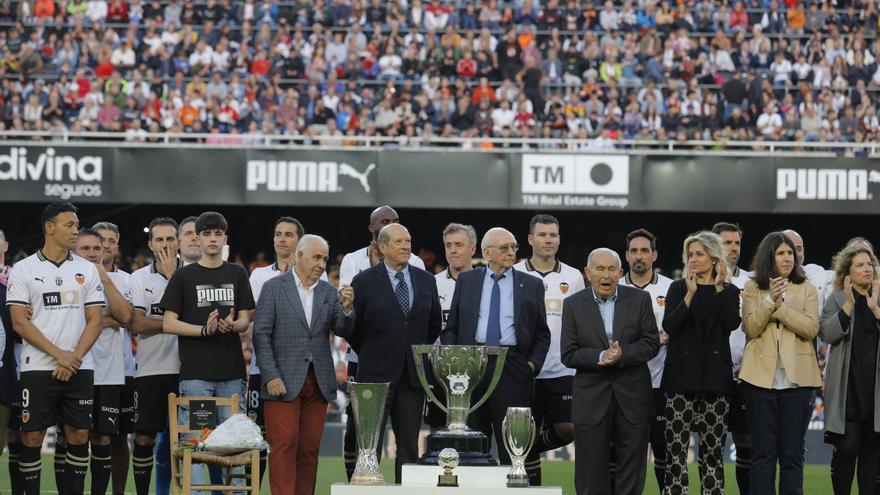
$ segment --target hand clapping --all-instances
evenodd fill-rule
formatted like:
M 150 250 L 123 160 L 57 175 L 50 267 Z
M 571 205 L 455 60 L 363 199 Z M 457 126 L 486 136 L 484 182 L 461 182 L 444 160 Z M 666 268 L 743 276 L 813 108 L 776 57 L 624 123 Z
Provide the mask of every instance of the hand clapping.
M 616 364 L 619 360 L 621 356 L 621 349 L 618 341 L 612 341 L 608 350 L 604 351 L 601 358 L 599 362 L 599 366 L 604 367 L 610 366 Z

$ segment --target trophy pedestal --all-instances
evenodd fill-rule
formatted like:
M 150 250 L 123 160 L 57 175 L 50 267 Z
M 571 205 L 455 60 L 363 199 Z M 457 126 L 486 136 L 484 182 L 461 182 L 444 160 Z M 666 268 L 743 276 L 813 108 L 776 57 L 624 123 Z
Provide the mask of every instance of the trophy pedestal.
M 490 454 L 491 447 L 489 439 L 479 431 L 459 431 L 440 430 L 428 436 L 427 443 L 427 450 L 424 456 L 419 460 L 419 464 L 428 465 L 438 465 L 437 457 L 444 448 L 454 448 L 459 454 L 458 466 L 497 466 L 498 462 Z

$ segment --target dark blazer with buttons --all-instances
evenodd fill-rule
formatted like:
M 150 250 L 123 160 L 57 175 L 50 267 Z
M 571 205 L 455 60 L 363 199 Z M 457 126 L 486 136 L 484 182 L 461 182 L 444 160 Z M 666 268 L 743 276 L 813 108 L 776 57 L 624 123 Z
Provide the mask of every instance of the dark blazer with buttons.
M 319 280 L 314 288 L 311 322 L 307 325 L 296 283 L 294 269 L 271 279 L 263 286 L 256 309 L 253 332 L 253 344 L 260 368 L 262 381 L 261 399 L 291 401 L 299 394 L 307 376 L 309 365 L 313 364 L 316 377 L 320 390 L 327 401 L 335 400 L 337 387 L 335 371 L 330 345 L 331 333 L 344 334 L 353 326 L 355 318 L 354 310 L 349 316 L 345 316 L 335 288 L 325 281 Z M 266 393 L 266 384 L 275 377 L 283 380 L 287 393 L 283 398 Z
M 659 352 L 659 337 L 650 294 L 640 289 L 618 285 L 613 319 L 612 338 L 620 343 L 621 357 L 615 365 L 604 367 L 597 366 L 601 352 L 611 347 L 600 312 L 591 288 L 577 292 L 563 301 L 561 340 L 561 360 L 563 364 L 576 370 L 573 386 L 572 419 L 575 424 L 596 425 L 607 415 L 613 397 L 626 419 L 632 424 L 641 424 L 650 421 L 653 405 L 651 376 L 647 363 Z
M 543 282 L 536 277 L 511 269 L 513 276 L 513 294 L 514 322 L 517 343 L 515 349 L 535 365 L 535 375 L 541 370 L 550 344 L 550 333 L 546 318 Z M 460 274 L 455 288 L 448 318 L 441 339 L 443 344 L 475 345 L 475 337 L 478 325 L 482 291 L 487 268 L 481 267 Z
M 359 382 L 372 383 L 390 382 L 395 385 L 405 373 L 413 387 L 421 388 L 416 373 L 411 346 L 419 344 L 433 344 L 440 334 L 442 322 L 442 311 L 434 276 L 426 271 L 408 264 L 406 268 L 409 272 L 413 290 L 412 306 L 406 316 L 402 313 L 384 262 L 359 273 L 351 282 L 354 293 L 354 308 L 357 315 L 355 323 L 348 335 L 342 334 L 358 354 L 359 360 L 357 375 L 355 379 Z
M 674 392 L 715 392 L 728 393 L 733 391 L 733 374 L 729 340 L 731 332 L 737 329 L 741 323 L 740 308 L 740 290 L 732 284 L 726 283 L 720 293 L 711 285 L 700 285 L 689 307 L 683 302 L 688 289 L 684 280 L 676 280 L 670 286 L 665 300 L 666 308 L 663 321 L 663 329 L 669 336 L 661 386 L 663 390 Z

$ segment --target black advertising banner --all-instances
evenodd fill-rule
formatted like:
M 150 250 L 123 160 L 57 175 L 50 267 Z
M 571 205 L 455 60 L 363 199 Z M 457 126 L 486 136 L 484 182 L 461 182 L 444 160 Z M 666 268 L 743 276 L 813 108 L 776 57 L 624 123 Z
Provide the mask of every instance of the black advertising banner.
M 723 156 L 719 155 L 631 155 L 611 153 L 509 153 L 466 151 L 376 151 L 304 149 L 249 149 L 184 145 L 150 146 L 83 146 L 22 143 L 0 147 L 0 201 L 46 203 L 60 198 L 77 202 L 171 204 L 187 204 L 373 207 L 381 203 L 410 208 L 442 208 L 558 210 L 562 209 L 689 212 L 876 214 L 880 209 L 880 161 L 864 158 Z
M 774 160 L 773 195 L 773 211 L 788 213 L 836 213 L 875 214 L 880 212 L 880 161 L 863 158 L 835 159 L 819 159 L 815 160 L 792 158 L 778 158 Z
M 126 148 L 117 148 L 115 158 L 114 191 L 119 192 L 110 200 L 117 203 L 182 204 L 215 204 L 224 205 L 243 204 L 245 200 L 244 184 L 245 180 L 245 169 L 243 164 L 247 156 L 244 151 L 234 149 L 190 148 Z
M 717 156 L 710 157 L 688 156 L 645 156 L 641 186 L 644 209 L 650 211 L 721 212 L 767 212 L 772 210 L 774 189 L 772 164 L 770 159 Z
M 641 208 L 640 180 L 641 172 L 641 157 L 621 154 L 546 153 L 509 154 L 511 169 L 510 207 L 525 209 L 575 209 L 630 210 Z
M 379 190 L 381 194 L 381 204 L 403 205 L 428 208 L 477 209 L 508 209 L 509 167 L 506 155 L 483 152 L 458 152 L 392 151 L 379 154 L 381 169 L 379 176 Z
M 114 152 L 112 148 L 81 148 L 77 147 L 65 148 L 50 146 L 0 146 L 0 197 L 5 201 L 26 201 L 49 202 L 60 199 L 87 202 L 105 202 L 112 196 L 113 156 Z
M 378 170 L 379 154 L 374 152 L 327 151 L 315 150 L 254 150 L 247 150 L 246 157 L 241 166 L 246 172 L 242 187 L 246 204 L 332 206 L 376 206 L 378 197 Z

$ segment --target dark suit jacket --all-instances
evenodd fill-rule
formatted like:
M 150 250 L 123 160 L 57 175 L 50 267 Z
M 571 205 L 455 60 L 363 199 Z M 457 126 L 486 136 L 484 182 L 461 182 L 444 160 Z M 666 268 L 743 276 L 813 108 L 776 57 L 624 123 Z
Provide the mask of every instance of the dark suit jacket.
M 542 281 L 535 277 L 512 269 L 514 289 L 514 319 L 517 344 L 515 349 L 535 365 L 535 374 L 541 371 L 550 343 L 550 332 L 547 324 L 544 302 L 544 289 Z M 455 289 L 446 326 L 441 337 L 442 344 L 475 345 L 475 336 L 478 324 L 482 291 L 487 267 L 482 267 L 460 274 Z
M 723 290 L 716 294 L 715 286 L 699 285 L 690 307 L 683 302 L 688 289 L 684 280 L 676 280 L 670 285 L 666 298 L 666 308 L 662 326 L 669 336 L 661 388 L 673 392 L 700 392 L 709 391 L 730 393 L 733 389 L 732 363 L 729 340 L 731 332 L 737 329 L 741 323 L 740 310 L 740 290 L 732 284 L 725 284 Z
M 337 387 L 334 365 L 329 342 L 331 332 L 341 334 L 347 333 L 353 325 L 355 313 L 345 316 L 335 288 L 325 281 L 319 280 L 314 289 L 311 322 L 307 325 L 296 285 L 294 270 L 271 279 L 263 286 L 257 305 L 254 323 L 253 342 L 262 377 L 261 397 L 265 400 L 291 401 L 299 394 L 307 376 L 309 364 L 313 364 L 316 378 L 321 391 L 327 401 L 335 400 Z M 279 397 L 266 394 L 266 384 L 274 378 L 282 378 L 287 391 L 285 396 Z
M 441 333 L 442 313 L 434 276 L 424 270 L 408 265 L 413 291 L 413 303 L 407 316 L 403 316 L 384 263 L 379 264 L 358 274 L 352 281 L 356 319 L 350 335 L 342 334 L 358 354 L 359 362 L 356 380 L 360 382 L 373 383 L 389 382 L 395 384 L 403 375 L 406 366 L 411 385 L 421 389 L 416 373 L 411 346 L 418 344 L 433 344 Z
M 574 424 L 596 425 L 601 421 L 610 407 L 611 399 L 615 398 L 627 420 L 634 424 L 650 421 L 653 407 L 652 382 L 647 362 L 659 352 L 659 335 L 649 292 L 634 288 L 618 285 L 618 298 L 615 304 L 612 338 L 620 343 L 622 353 L 619 361 L 614 365 L 607 367 L 598 366 L 600 353 L 610 347 L 602 318 L 591 287 L 580 291 L 565 299 L 563 305 L 561 340 L 561 361 L 567 366 L 578 370 L 574 379 L 572 411 Z

